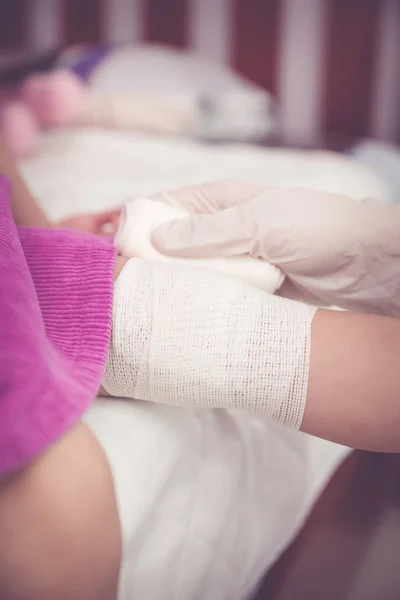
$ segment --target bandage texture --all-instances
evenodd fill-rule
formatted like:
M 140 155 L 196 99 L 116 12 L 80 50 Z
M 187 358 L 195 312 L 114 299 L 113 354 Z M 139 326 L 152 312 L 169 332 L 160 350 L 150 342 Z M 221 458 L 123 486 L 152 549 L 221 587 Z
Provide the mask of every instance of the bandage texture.
M 307 390 L 310 348 L 310 328 L 315 309 L 309 306 L 270 295 L 227 275 L 203 268 L 171 263 L 153 263 L 131 258 L 123 269 L 115 284 L 112 337 L 103 385 L 111 395 L 183 406 L 240 409 L 252 411 L 279 423 L 294 428 L 299 428 L 303 417 Z

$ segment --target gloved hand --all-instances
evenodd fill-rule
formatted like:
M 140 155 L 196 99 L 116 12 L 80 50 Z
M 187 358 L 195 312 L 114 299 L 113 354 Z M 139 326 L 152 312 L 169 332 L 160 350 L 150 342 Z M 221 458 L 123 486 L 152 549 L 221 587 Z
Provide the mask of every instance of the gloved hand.
M 283 295 L 300 299 L 323 306 L 335 305 L 352 310 L 400 316 L 400 207 L 386 204 L 370 199 L 360 202 L 344 196 L 300 189 L 270 188 L 257 184 L 234 181 L 222 181 L 201 186 L 189 187 L 155 197 L 174 205 L 183 206 L 195 215 L 183 220 L 173 221 L 157 229 L 152 236 L 156 249 L 171 256 L 199 257 L 223 257 L 247 254 L 268 261 L 281 269 L 288 277 L 281 290 Z

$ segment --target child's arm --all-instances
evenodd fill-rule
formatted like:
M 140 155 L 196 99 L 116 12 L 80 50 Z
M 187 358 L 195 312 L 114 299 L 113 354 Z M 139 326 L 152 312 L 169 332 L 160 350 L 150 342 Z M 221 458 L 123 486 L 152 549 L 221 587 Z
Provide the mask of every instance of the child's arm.
M 400 452 L 400 319 L 338 311 L 318 310 L 315 315 L 312 307 L 270 295 L 220 273 L 179 264 L 143 261 L 130 259 L 118 277 L 114 289 L 113 326 L 103 386 L 110 395 L 191 407 L 241 409 L 279 423 L 338 443 L 373 451 Z
M 0 597 L 10 600 L 116 600 L 117 590 L 121 551 L 121 541 L 119 521 L 111 473 L 104 453 L 92 433 L 82 424 L 78 424 L 30 465 L 19 472 L 0 480 Z
M 52 223 L 38 204 L 30 190 L 24 181 L 14 161 L 8 153 L 0 138 L 0 175 L 4 176 L 10 181 L 12 188 L 11 203 L 11 207 L 15 222 L 20 226 L 44 228 L 59 227 L 84 231 L 97 235 L 102 234 L 105 226 L 109 226 L 110 234 L 114 234 L 118 223 L 119 214 L 119 210 L 106 211 L 96 214 L 84 214 L 75 216 L 65 220 L 57 224 Z
M 32 227 L 51 227 L 51 223 L 37 203 L 29 189 L 23 180 L 15 163 L 8 153 L 0 138 L 0 174 L 5 176 L 10 182 L 12 187 L 11 203 L 11 207 L 15 221 L 17 225 Z

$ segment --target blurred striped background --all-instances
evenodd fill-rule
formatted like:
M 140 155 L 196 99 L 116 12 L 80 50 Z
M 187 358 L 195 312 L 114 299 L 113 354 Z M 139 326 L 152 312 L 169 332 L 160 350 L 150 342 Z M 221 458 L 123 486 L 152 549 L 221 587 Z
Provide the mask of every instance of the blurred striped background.
M 284 137 L 291 143 L 313 143 L 328 136 L 351 138 L 368 135 L 384 140 L 400 142 L 400 0 L 0 0 L 0 54 L 29 50 L 44 50 L 59 44 L 106 41 L 120 43 L 144 41 L 158 41 L 176 46 L 194 48 L 210 58 L 230 65 L 276 94 L 282 108 Z

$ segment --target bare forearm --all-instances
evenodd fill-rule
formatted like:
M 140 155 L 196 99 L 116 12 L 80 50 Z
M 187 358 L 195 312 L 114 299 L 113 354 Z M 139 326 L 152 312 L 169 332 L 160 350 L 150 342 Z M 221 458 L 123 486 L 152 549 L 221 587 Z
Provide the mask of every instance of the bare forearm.
M 317 312 L 312 325 L 311 360 L 307 400 L 302 430 L 317 436 L 354 447 L 387 452 L 400 452 L 400 319 L 322 310 Z
M 117 594 L 121 549 L 120 526 L 112 477 L 106 457 L 94 436 L 83 424 L 77 424 L 62 438 L 22 471 L 0 481 L 0 597 L 12 600 L 51 600 L 55 599 L 98 600 L 114 600 Z
M 39 206 L 28 188 L 22 178 L 15 163 L 8 153 L 0 138 L 0 174 L 5 176 L 10 182 L 12 187 L 11 206 L 14 218 L 17 225 L 36 227 L 50 227 L 50 223 L 43 211 Z

